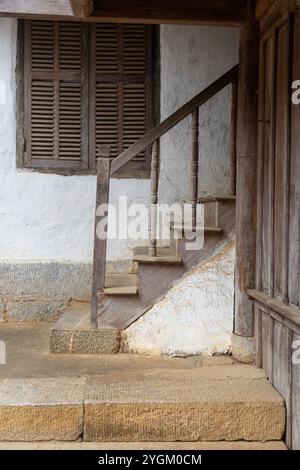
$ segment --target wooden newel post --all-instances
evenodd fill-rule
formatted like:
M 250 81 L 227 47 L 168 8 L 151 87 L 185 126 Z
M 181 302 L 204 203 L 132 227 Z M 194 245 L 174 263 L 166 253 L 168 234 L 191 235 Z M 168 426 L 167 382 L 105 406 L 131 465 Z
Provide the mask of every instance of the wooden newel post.
M 191 183 L 192 193 L 191 197 L 192 209 L 192 228 L 195 229 L 197 222 L 197 213 L 198 191 L 198 176 L 199 154 L 199 108 L 198 108 L 192 112 L 192 152 L 191 175 Z
M 230 146 L 231 144 L 230 153 L 230 172 L 231 180 L 230 184 L 231 188 L 231 195 L 234 196 L 236 195 L 236 170 L 237 160 L 236 162 L 237 156 L 236 150 L 237 128 L 237 123 L 238 101 L 238 81 L 235 81 L 232 83 L 231 92 L 231 141 Z
M 158 192 L 159 175 L 160 157 L 160 149 L 159 140 L 156 140 L 153 144 L 152 148 L 151 169 L 151 200 L 149 232 L 150 243 L 149 254 L 150 257 L 155 257 L 157 248 L 157 239 L 156 235 L 157 227 L 157 214 Z
M 108 203 L 109 195 L 110 171 L 110 147 L 106 145 L 101 145 L 99 148 L 99 156 L 97 160 L 97 180 L 96 199 L 95 218 L 94 241 L 93 269 L 92 288 L 91 321 L 91 328 L 98 328 L 98 323 L 97 319 L 98 313 L 98 307 L 102 302 L 104 298 L 105 277 L 106 263 L 107 231 L 107 223 L 105 232 L 102 227 L 103 224 L 99 225 L 107 216 L 106 208 Z
M 237 188 L 236 211 L 236 255 L 235 278 L 235 309 L 233 347 L 233 355 L 243 362 L 243 356 L 247 362 L 253 353 L 254 339 L 253 341 L 254 327 L 253 302 L 248 298 L 247 289 L 255 287 L 256 225 L 256 163 L 257 141 L 257 105 L 258 71 L 259 29 L 255 17 L 255 2 L 249 0 L 246 2 L 247 20 L 240 28 L 240 57 L 237 132 Z M 237 345 L 235 349 L 235 339 Z

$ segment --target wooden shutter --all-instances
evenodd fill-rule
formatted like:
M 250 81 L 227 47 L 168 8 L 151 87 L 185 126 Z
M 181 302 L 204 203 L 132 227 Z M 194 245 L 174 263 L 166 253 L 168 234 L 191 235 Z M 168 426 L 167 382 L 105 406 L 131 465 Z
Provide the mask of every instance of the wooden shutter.
M 87 68 L 87 26 L 81 23 L 32 20 L 25 22 L 24 90 L 24 104 L 25 166 L 33 168 L 84 169 L 88 169 L 88 91 Z
M 144 25 L 128 25 L 102 24 L 91 25 L 91 47 L 90 64 L 92 81 L 95 92 L 94 99 L 91 95 L 91 122 L 93 122 L 92 139 L 95 143 L 90 153 L 91 167 L 95 166 L 95 149 L 100 144 L 110 144 L 112 157 L 115 157 L 135 142 L 149 130 L 152 124 L 151 103 L 151 52 L 152 32 L 151 27 Z M 127 165 L 125 169 L 143 169 L 149 167 L 149 151 L 147 150 Z

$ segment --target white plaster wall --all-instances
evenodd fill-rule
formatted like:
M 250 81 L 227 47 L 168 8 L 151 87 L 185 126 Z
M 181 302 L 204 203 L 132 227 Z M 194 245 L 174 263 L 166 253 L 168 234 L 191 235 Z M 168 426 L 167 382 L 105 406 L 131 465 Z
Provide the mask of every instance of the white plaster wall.
M 95 176 L 75 176 L 67 177 L 16 169 L 15 72 L 16 56 L 17 20 L 0 18 L 0 79 L 1 83 L 0 110 L 0 260 L 37 261 L 45 262 L 54 261 L 91 262 L 95 192 Z M 161 32 L 162 84 L 162 113 L 164 117 L 234 64 L 236 60 L 237 44 L 237 32 L 231 29 L 207 28 L 179 26 L 163 26 Z M 228 92 L 217 100 L 217 104 L 201 110 L 201 161 L 208 157 L 207 162 L 202 166 L 200 183 L 202 190 L 218 193 L 222 185 L 222 194 L 226 193 L 228 165 L 220 163 L 227 151 L 228 123 L 227 103 Z M 190 153 L 187 145 L 190 141 L 188 126 L 184 122 L 162 144 L 162 168 L 160 190 L 160 202 L 173 202 L 188 199 Z M 129 203 L 149 201 L 149 180 L 120 180 L 112 179 L 110 202 L 117 205 L 118 195 L 127 195 Z M 131 248 L 134 243 L 123 240 L 109 241 L 108 260 L 131 259 Z
M 210 261 L 197 267 L 184 278 L 178 281 L 162 301 L 158 303 L 124 332 L 125 349 L 132 353 L 168 355 L 177 356 L 225 354 L 231 351 L 231 339 L 233 320 L 234 271 L 235 244 L 234 240 L 226 243 Z
M 238 63 L 239 31 L 235 28 L 227 28 L 163 25 L 161 29 L 161 115 L 165 118 L 231 68 Z M 199 194 L 204 195 L 230 195 L 230 159 L 229 155 L 230 141 L 230 116 L 231 92 L 229 87 L 200 108 L 200 119 Z M 191 132 L 191 118 L 188 118 L 167 134 L 161 141 L 161 162 L 160 201 L 165 202 L 180 202 L 190 200 L 190 190 Z
M 15 75 L 17 24 L 16 20 L 1 18 L 0 23 L 0 80 L 4 89 L 4 100 L 0 101 L 0 260 L 19 261 L 57 261 L 90 262 L 92 258 L 94 205 L 95 201 L 96 178 L 92 176 L 72 176 L 68 177 L 16 169 Z M 111 179 L 111 203 L 117 205 L 119 195 L 127 195 L 129 204 L 133 202 L 140 202 L 149 198 L 149 180 L 121 180 Z M 121 258 L 130 259 L 132 253 L 126 240 L 109 241 L 108 259 L 115 260 Z

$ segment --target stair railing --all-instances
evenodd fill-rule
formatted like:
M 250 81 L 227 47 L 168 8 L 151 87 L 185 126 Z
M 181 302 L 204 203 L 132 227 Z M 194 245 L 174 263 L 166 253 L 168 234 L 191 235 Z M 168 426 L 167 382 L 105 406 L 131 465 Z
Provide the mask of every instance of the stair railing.
M 99 205 L 108 204 L 110 178 L 126 164 L 145 150 L 148 146 L 152 145 L 151 174 L 151 204 L 149 230 L 149 237 L 150 241 L 149 252 L 150 257 L 156 257 L 157 243 L 156 235 L 159 173 L 160 161 L 160 138 L 188 116 L 192 114 L 192 145 L 191 180 L 192 225 L 196 227 L 197 203 L 198 199 L 199 155 L 199 108 L 228 85 L 232 84 L 231 145 L 231 185 L 232 191 L 235 196 L 236 141 L 238 74 L 239 65 L 237 65 L 226 73 L 156 126 L 151 129 L 139 140 L 112 161 L 110 159 L 110 147 L 103 145 L 99 146 L 97 165 L 97 178 L 94 247 L 92 291 L 91 322 L 92 328 L 98 328 L 98 308 L 104 300 L 106 259 L 107 231 L 99 237 L 99 224 L 107 215 L 98 212 Z

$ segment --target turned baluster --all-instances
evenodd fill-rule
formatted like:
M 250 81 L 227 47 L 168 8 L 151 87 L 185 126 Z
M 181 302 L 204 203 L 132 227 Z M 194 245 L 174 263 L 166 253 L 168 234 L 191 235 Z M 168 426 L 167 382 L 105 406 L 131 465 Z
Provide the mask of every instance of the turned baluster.
M 157 239 L 156 235 L 157 227 L 157 214 L 158 192 L 159 172 L 160 160 L 160 151 L 159 140 L 156 140 L 152 146 L 151 171 L 151 202 L 150 213 L 149 236 L 150 241 L 149 256 L 151 257 L 155 257 L 157 253 Z
M 232 83 L 231 94 L 231 139 L 230 162 L 230 166 L 231 184 L 230 182 L 231 190 L 231 195 L 234 196 L 236 195 L 236 150 L 237 128 L 237 118 L 238 96 L 238 83 L 239 82 L 235 81 Z
M 197 213 L 198 191 L 198 177 L 199 155 L 199 108 L 198 108 L 192 112 L 192 153 L 191 176 L 191 184 L 192 192 L 191 196 L 192 212 L 192 228 L 195 229 L 197 222 Z

